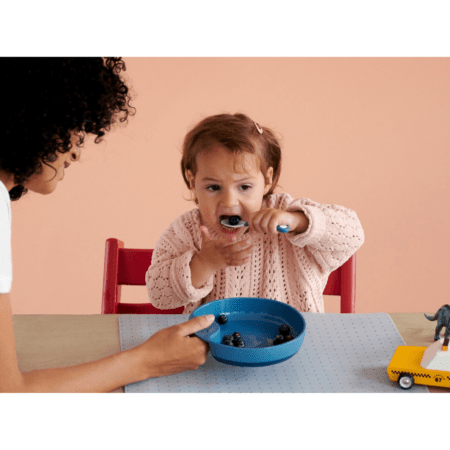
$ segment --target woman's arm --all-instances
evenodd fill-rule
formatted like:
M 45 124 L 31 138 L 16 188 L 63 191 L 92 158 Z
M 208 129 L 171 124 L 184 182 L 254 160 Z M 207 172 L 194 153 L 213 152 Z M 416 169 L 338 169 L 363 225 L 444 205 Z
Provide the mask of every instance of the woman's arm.
M 201 316 L 181 324 L 166 328 L 154 334 L 144 343 L 132 349 L 92 362 L 70 367 L 37 370 L 21 373 L 18 367 L 13 328 L 10 294 L 0 294 L 0 392 L 109 392 L 122 386 L 152 377 L 164 376 L 181 372 L 187 370 L 193 370 L 204 364 L 209 346 L 197 338 L 189 335 L 210 325 L 215 318 L 212 316 Z

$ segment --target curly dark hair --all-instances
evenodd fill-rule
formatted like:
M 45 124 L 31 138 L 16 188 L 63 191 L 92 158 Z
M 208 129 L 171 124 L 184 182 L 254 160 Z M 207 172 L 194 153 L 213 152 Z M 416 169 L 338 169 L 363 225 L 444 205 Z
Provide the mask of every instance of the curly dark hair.
M 120 75 L 126 69 L 124 61 L 120 58 L 23 58 L 0 58 L 0 71 L 2 75 L 2 93 L 4 116 L 0 160 L 0 169 L 14 175 L 14 182 L 18 184 L 9 192 L 11 200 L 17 200 L 28 191 L 23 185 L 32 175 L 42 171 L 42 165 L 56 161 L 58 153 L 67 153 L 72 147 L 71 134 L 76 131 L 79 135 L 78 146 L 83 144 L 86 133 L 96 134 L 95 140 L 97 144 L 114 123 L 127 121 L 129 115 L 135 115 L 135 108 L 130 105 L 129 89 Z

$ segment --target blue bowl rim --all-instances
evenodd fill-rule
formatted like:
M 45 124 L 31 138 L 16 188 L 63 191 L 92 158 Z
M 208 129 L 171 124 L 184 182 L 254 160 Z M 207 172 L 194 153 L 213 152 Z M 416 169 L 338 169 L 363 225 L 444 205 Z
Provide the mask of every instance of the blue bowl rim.
M 221 302 L 233 300 L 252 299 L 267 301 L 271 303 L 275 302 L 283 307 L 285 307 L 298 315 L 302 324 L 302 330 L 291 341 L 283 343 L 283 346 L 292 346 L 297 345 L 299 339 L 303 340 L 306 329 L 306 322 L 302 314 L 296 309 L 290 305 L 273 299 L 257 297 L 229 297 L 221 299 L 217 299 L 207 303 L 201 305 L 191 312 L 189 319 L 199 316 L 195 314 L 198 310 L 211 304 L 215 302 Z M 193 333 L 201 339 L 206 342 L 211 346 L 220 346 L 220 348 L 224 345 L 213 341 L 208 338 L 196 335 L 206 330 L 200 330 L 200 332 Z M 249 347 L 251 348 L 235 348 L 242 352 L 249 352 L 262 351 L 263 349 L 267 349 L 267 347 L 255 348 Z M 217 322 L 213 322 L 213 324 L 209 327 L 211 327 Z

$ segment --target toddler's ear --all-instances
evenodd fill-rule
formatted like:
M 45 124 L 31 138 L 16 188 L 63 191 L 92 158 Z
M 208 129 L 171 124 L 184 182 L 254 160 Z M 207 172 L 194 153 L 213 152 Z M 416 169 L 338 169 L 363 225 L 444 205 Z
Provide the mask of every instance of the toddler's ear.
M 190 187 L 190 189 L 194 189 L 195 187 L 195 178 L 191 170 L 190 171 L 189 169 L 185 171 L 185 175 L 187 180 L 188 180 Z
M 267 193 L 270 189 L 272 187 L 273 173 L 273 168 L 271 167 L 269 167 L 265 175 L 265 183 L 264 194 L 268 194 Z

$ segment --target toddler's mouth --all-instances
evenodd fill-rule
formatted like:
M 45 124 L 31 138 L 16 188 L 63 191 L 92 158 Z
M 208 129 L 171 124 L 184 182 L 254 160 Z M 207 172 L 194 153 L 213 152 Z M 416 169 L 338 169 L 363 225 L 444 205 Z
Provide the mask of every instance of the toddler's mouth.
M 240 216 L 236 215 L 221 215 L 219 218 L 220 223 L 223 231 L 229 233 L 233 233 L 238 231 L 240 227 L 237 226 L 241 220 Z

